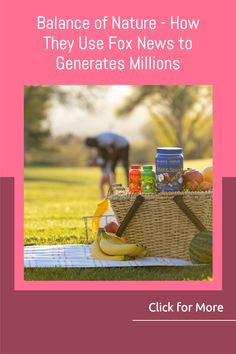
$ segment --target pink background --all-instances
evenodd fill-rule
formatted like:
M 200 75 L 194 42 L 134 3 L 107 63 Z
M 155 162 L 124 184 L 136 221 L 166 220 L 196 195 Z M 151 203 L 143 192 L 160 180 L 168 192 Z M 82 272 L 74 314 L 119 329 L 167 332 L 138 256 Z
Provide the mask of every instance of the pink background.
M 1 176 L 15 176 L 15 289 L 25 289 L 34 290 L 38 289 L 105 290 L 205 289 L 212 290 L 221 288 L 222 282 L 221 230 L 222 226 L 221 215 L 221 176 L 236 176 L 235 152 L 235 118 L 233 114 L 234 90 L 233 72 L 236 59 L 232 47 L 235 40 L 233 34 L 234 12 L 234 1 L 221 1 L 205 0 L 191 1 L 185 0 L 160 2 L 152 0 L 143 2 L 131 1 L 72 1 L 31 1 L 27 0 L 19 1 L 2 1 L 3 13 L 1 24 L 2 31 L 1 44 L 3 52 L 1 70 L 2 85 L 1 90 L 2 103 L 1 112 L 0 146 Z M 208 84 L 213 85 L 214 97 L 214 221 L 214 282 L 117 282 L 23 282 L 23 199 L 24 195 L 23 184 L 24 173 L 23 164 L 23 92 L 24 84 L 128 84 Z M 166 20 L 172 15 L 188 18 L 200 18 L 200 26 L 198 31 L 188 33 L 188 31 L 178 32 L 185 38 L 190 37 L 194 42 L 194 48 L 191 53 L 179 51 L 175 56 L 182 59 L 182 70 L 170 72 L 162 71 L 92 71 L 69 71 L 61 72 L 56 70 L 54 63 L 56 56 L 61 54 L 44 51 L 42 43 L 42 31 L 37 31 L 37 15 L 49 16 L 88 18 L 92 19 L 105 16 L 142 17 Z M 62 30 L 57 36 L 76 37 L 76 31 L 65 34 Z M 104 32 L 96 33 L 90 30 L 91 36 L 102 37 Z M 82 57 L 79 52 L 73 51 L 74 58 Z M 88 57 L 96 58 L 98 53 L 90 52 Z M 168 31 L 162 32 L 164 37 L 168 37 Z M 134 32 L 130 32 L 129 37 L 138 35 Z M 130 54 L 122 52 L 121 57 Z M 170 33 L 171 38 L 178 34 Z M 108 57 L 111 53 L 103 53 Z M 114 50 L 111 55 L 117 55 Z

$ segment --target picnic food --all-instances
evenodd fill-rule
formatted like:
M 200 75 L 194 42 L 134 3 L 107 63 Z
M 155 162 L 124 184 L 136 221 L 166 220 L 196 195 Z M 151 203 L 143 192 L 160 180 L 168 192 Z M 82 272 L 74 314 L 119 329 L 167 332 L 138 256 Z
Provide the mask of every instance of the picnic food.
M 155 181 L 155 173 L 151 165 L 144 165 L 141 174 L 141 189 L 142 193 L 154 193 L 156 192 Z
M 198 190 L 199 186 L 199 184 L 194 180 L 186 182 L 185 187 L 186 189 L 190 191 L 194 191 Z
M 199 185 L 202 181 L 203 183 L 203 176 L 201 172 L 197 170 L 193 169 L 188 169 L 184 172 L 183 176 L 183 180 L 185 187 L 188 182 L 196 181 Z
M 109 235 L 105 233 L 102 233 L 101 236 L 99 245 L 100 245 L 101 250 L 105 253 L 109 255 L 114 255 L 119 256 L 124 255 L 128 256 L 135 255 L 135 256 L 144 251 L 144 248 L 140 245 L 128 243 L 125 242 L 118 237 L 117 236 Z
M 195 190 L 203 191 L 207 191 L 212 189 L 213 176 L 212 175 L 212 167 L 208 167 L 201 173 L 200 171 L 193 169 L 188 169 L 185 171 L 183 176 L 184 188 L 190 191 L 197 191 Z
M 203 180 L 212 184 L 211 185 L 213 184 L 213 169 L 212 167 L 208 167 L 204 169 L 202 173 L 203 177 Z
M 119 227 L 117 223 L 113 222 L 108 223 L 105 227 L 105 231 L 108 233 L 112 233 L 115 234 L 117 232 L 118 228 Z
M 139 165 L 131 165 L 131 167 L 129 173 L 129 192 L 132 193 L 140 193 L 141 191 L 141 166 Z
M 99 242 L 97 238 L 91 245 L 91 254 L 94 259 L 98 260 L 102 260 L 119 261 L 123 261 L 125 260 L 125 256 L 123 255 L 108 255 L 103 252 L 102 251 L 99 245 Z
M 122 261 L 137 257 L 143 257 L 146 255 L 146 251 L 145 247 L 141 246 L 142 245 L 126 243 L 124 239 L 116 236 L 108 234 L 101 230 L 101 231 L 98 235 L 96 240 L 91 244 L 91 254 L 94 259 L 99 260 Z
M 129 255 L 131 257 L 145 257 L 147 255 L 147 251 L 145 247 L 141 245 L 137 244 L 136 246 L 137 246 L 136 250 Z
M 212 189 L 212 184 L 206 181 L 204 181 L 200 183 L 198 187 L 198 190 L 207 191 Z
M 183 153 L 182 148 L 176 147 L 166 147 L 162 148 L 158 147 L 156 157 L 156 186 L 159 191 L 175 191 L 182 190 L 183 184 Z
M 199 233 L 192 239 L 192 240 L 190 244 L 189 251 L 189 255 L 192 262 L 192 263 L 201 264 L 210 264 L 212 261 L 212 232 L 210 231 L 203 231 Z

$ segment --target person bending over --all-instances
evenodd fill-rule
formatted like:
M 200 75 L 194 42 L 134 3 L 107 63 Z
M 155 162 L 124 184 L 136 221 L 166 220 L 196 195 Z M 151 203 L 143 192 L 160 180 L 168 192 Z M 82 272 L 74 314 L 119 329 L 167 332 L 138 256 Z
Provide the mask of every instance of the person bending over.
M 85 142 L 86 146 L 98 149 L 98 156 L 104 159 L 106 163 L 111 162 L 111 170 L 113 174 L 115 180 L 116 172 L 116 168 L 119 162 L 121 163 L 125 171 L 126 179 L 128 185 L 129 163 L 129 143 L 127 139 L 123 136 L 110 132 L 103 132 L 94 137 L 90 137 L 86 138 Z

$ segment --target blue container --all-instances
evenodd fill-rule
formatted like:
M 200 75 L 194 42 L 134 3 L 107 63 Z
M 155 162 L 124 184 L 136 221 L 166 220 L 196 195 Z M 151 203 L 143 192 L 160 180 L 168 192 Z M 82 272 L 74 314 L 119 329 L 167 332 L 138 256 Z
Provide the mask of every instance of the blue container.
M 158 146 L 156 157 L 156 186 L 158 191 L 177 191 L 182 190 L 183 186 L 183 153 L 182 148 L 176 147 L 169 147 L 159 148 Z

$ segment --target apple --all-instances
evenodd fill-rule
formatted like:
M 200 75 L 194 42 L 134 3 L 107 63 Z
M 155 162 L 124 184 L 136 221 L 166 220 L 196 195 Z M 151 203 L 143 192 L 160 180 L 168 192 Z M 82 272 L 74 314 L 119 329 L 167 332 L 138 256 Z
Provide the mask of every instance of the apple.
M 186 183 L 190 181 L 196 181 L 199 185 L 202 181 L 203 183 L 203 176 L 200 171 L 196 170 L 189 169 L 184 172 L 183 177 L 184 186 L 186 186 Z
M 119 227 L 115 222 L 112 222 L 108 223 L 105 227 L 105 231 L 108 233 L 114 233 L 114 235 L 117 231 Z
M 203 191 L 207 191 L 212 189 L 212 184 L 210 182 L 204 181 L 199 184 L 199 188 L 198 189 Z
M 213 169 L 212 167 L 209 167 L 205 168 L 202 172 L 204 182 L 205 181 L 211 183 L 212 186 L 213 182 Z
M 185 188 L 188 190 L 193 191 L 194 191 L 198 190 L 199 186 L 199 183 L 194 180 L 193 180 L 186 182 Z

